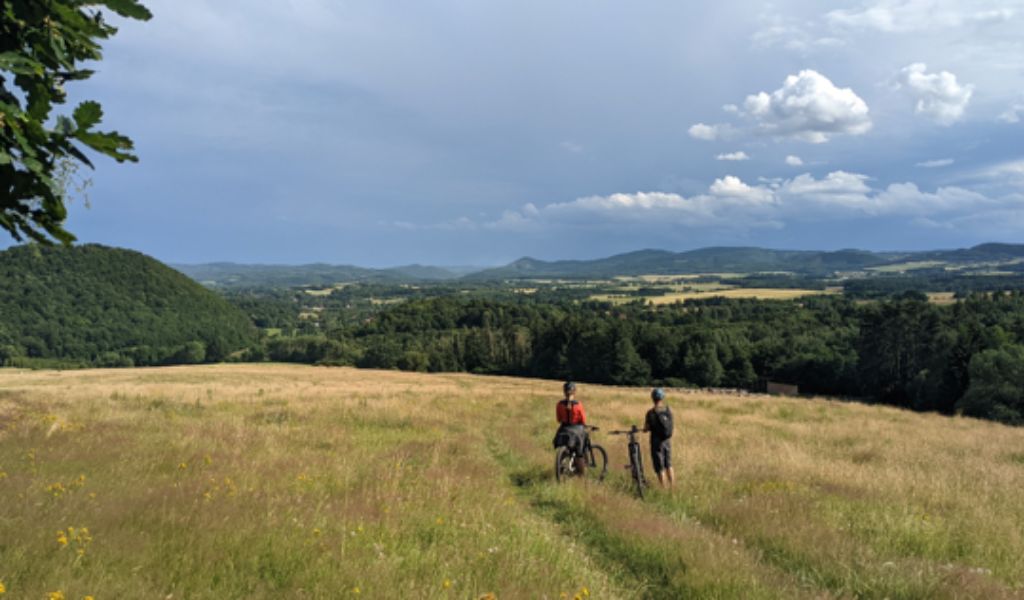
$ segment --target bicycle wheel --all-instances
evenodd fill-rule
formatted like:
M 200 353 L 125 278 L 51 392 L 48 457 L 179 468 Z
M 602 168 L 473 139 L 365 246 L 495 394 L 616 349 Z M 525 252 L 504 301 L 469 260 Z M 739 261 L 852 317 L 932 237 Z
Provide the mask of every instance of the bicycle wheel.
M 608 461 L 607 454 L 603 447 L 599 445 L 591 445 L 589 455 L 589 462 L 587 472 L 587 478 L 599 481 L 603 481 L 607 473 L 607 465 Z
M 638 445 L 631 448 L 631 474 L 636 488 L 637 494 L 640 499 L 644 499 L 644 490 L 645 484 L 642 466 L 642 459 Z
M 555 460 L 555 471 L 556 479 L 559 483 L 565 481 L 574 474 L 575 470 L 574 462 L 575 458 L 574 453 L 569 450 L 569 448 L 562 446 L 556 451 Z

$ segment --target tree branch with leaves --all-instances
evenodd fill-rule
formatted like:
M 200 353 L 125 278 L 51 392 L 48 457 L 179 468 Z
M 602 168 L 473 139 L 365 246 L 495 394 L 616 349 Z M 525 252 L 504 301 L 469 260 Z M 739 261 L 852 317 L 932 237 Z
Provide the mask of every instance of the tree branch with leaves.
M 76 238 L 65 229 L 67 190 L 60 170 L 70 164 L 94 167 L 85 149 L 108 156 L 119 162 L 137 162 L 132 141 L 115 131 L 106 132 L 96 130 L 104 115 L 100 103 L 87 100 L 77 105 L 69 115 L 53 115 L 54 107 L 67 102 L 66 83 L 88 79 L 95 72 L 82 67 L 84 63 L 102 59 L 101 42 L 112 37 L 118 30 L 104 19 L 104 8 L 126 18 L 144 20 L 152 18 L 150 11 L 136 0 L 4 0 L 0 13 L 0 226 L 19 242 L 28 239 L 43 243 L 72 243 Z

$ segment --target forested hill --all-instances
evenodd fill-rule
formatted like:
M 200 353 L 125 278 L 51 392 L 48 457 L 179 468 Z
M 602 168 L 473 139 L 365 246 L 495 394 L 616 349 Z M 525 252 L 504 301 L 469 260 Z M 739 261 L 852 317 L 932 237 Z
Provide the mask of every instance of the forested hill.
M 526 257 L 505 266 L 473 273 L 470 278 L 480 280 L 566 277 L 599 278 L 653 274 L 689 274 L 732 272 L 741 273 L 783 271 L 816 276 L 831 275 L 837 272 L 854 271 L 911 261 L 938 261 L 955 264 L 986 262 L 1000 262 L 1024 259 L 1024 245 L 1004 244 L 983 244 L 969 249 L 917 252 L 873 252 L 860 250 L 818 251 L 777 250 L 751 247 L 714 247 L 676 253 L 660 250 L 643 250 L 595 260 L 574 260 L 544 261 Z
M 177 264 L 171 266 L 206 286 L 219 289 L 283 288 L 310 286 L 323 287 L 341 283 L 411 284 L 457 280 L 480 282 L 540 278 L 604 279 L 619 276 L 785 272 L 815 277 L 824 277 L 905 263 L 919 263 L 915 267 L 930 266 L 940 269 L 947 265 L 958 269 L 970 265 L 1014 264 L 1017 271 L 1024 258 L 1024 245 L 988 243 L 966 249 L 907 252 L 875 252 L 853 249 L 833 251 L 778 250 L 753 247 L 712 247 L 676 253 L 664 250 L 643 250 L 592 260 L 565 260 L 547 261 L 526 257 L 500 267 L 482 269 L 412 265 L 381 269 L 329 264 L 281 265 L 239 264 L 235 263 Z
M 0 364 L 25 364 L 67 361 L 71 363 L 114 366 L 190 363 L 219 360 L 252 342 L 256 334 L 247 316 L 221 298 L 170 267 L 137 252 L 94 245 L 71 247 L 41 247 L 33 245 L 13 247 L 0 254 Z

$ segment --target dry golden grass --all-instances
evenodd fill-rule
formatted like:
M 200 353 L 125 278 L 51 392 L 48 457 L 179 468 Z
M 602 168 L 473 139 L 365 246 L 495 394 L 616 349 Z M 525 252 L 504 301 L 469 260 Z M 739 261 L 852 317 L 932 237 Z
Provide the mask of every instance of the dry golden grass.
M 841 289 L 814 290 L 804 289 L 746 288 L 734 288 L 717 284 L 704 284 L 705 289 L 645 297 L 632 295 L 593 295 L 591 300 L 619 303 L 631 302 L 641 298 L 652 304 L 658 305 L 669 304 L 694 299 L 705 299 L 717 297 L 736 299 L 790 300 L 808 296 L 840 293 Z
M 679 432 L 673 443 L 678 485 L 674 493 L 656 492 L 645 503 L 632 498 L 621 466 L 626 462 L 624 441 L 598 433 L 593 438 L 608 447 L 613 473 L 603 485 L 558 485 L 551 479 L 553 412 L 558 382 L 463 375 L 427 375 L 275 365 L 235 365 L 154 369 L 54 372 L 0 371 L 0 582 L 9 598 L 41 598 L 58 589 L 69 598 L 339 598 L 475 598 L 491 592 L 499 598 L 555 598 L 589 594 L 595 598 L 793 598 L 797 597 L 1004 598 L 1024 596 L 1024 431 L 988 423 L 821 400 L 669 393 Z M 592 421 L 606 430 L 638 421 L 648 406 L 646 391 L 583 385 L 579 391 Z

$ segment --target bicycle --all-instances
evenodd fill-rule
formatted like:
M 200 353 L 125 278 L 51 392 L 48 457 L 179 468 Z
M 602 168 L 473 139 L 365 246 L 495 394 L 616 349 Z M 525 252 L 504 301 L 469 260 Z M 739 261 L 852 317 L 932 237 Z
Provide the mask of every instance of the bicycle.
M 588 435 L 583 441 L 582 449 L 577 448 L 578 444 L 568 444 L 557 448 L 555 456 L 555 473 L 557 482 L 562 482 L 573 476 L 583 475 L 589 479 L 595 479 L 602 482 L 607 472 L 607 453 L 603 447 L 591 442 Z M 583 470 L 579 469 L 577 460 L 584 459 L 586 466 Z M 598 431 L 599 427 L 584 426 L 587 431 Z
M 648 485 L 644 474 L 642 454 L 640 444 L 637 440 L 637 435 L 641 431 L 633 424 L 630 430 L 616 430 L 608 432 L 611 435 L 628 435 L 628 451 L 630 463 L 627 467 L 630 471 L 639 498 L 644 499 L 644 490 Z

